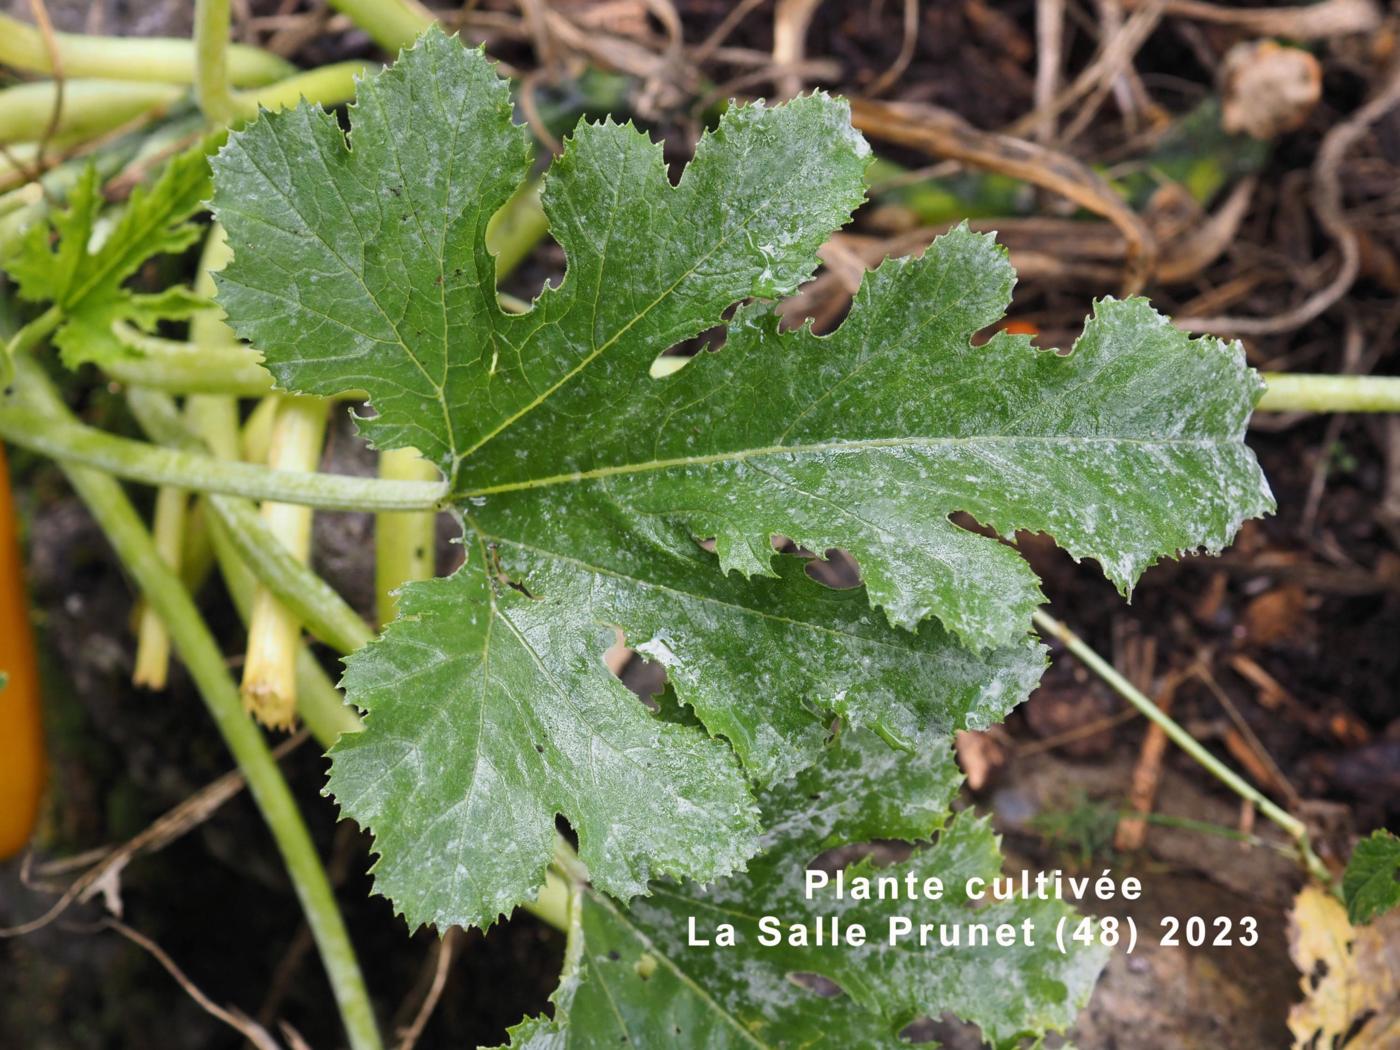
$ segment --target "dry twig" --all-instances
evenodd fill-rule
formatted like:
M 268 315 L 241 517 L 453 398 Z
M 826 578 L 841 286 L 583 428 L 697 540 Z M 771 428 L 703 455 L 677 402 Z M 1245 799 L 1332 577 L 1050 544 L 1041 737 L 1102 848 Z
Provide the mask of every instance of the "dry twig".
M 929 106 L 856 99 L 852 104 L 853 123 L 870 136 L 1007 175 L 1053 191 L 1108 219 L 1118 228 L 1125 242 L 1125 270 L 1121 281 L 1125 296 L 1140 292 L 1155 269 L 1157 250 L 1154 238 L 1143 221 L 1102 178 L 1080 162 L 1060 152 L 1007 135 L 976 130 L 954 114 Z
M 805 59 L 806 35 L 812 18 L 821 0 L 778 0 L 773 15 L 773 41 L 772 58 L 774 66 L 786 71 L 776 79 L 778 94 L 783 97 L 797 96 L 803 89 L 803 78 L 796 70 Z
M 99 928 L 111 929 L 143 949 L 157 960 L 160 964 L 201 1009 L 238 1032 L 259 1050 L 282 1050 L 268 1031 L 238 1010 L 219 1006 L 189 979 L 169 955 L 154 941 L 115 918 L 108 917 L 99 924 Z
M 1334 126 L 1323 139 L 1313 166 L 1312 207 L 1319 223 L 1337 244 L 1341 259 L 1334 277 L 1327 285 L 1290 310 L 1271 318 L 1218 316 L 1214 317 L 1178 317 L 1174 323 L 1183 329 L 1240 334 L 1270 334 L 1290 331 L 1303 325 L 1335 304 L 1351 287 L 1359 271 L 1360 253 L 1358 237 L 1344 215 L 1339 169 L 1349 150 L 1369 131 L 1371 126 L 1400 102 L 1400 63 L 1396 63 L 1381 90 L 1347 120 Z
M 241 774 L 230 770 L 168 811 L 127 842 L 109 850 L 93 851 L 84 856 L 97 862 L 71 883 L 46 913 L 31 921 L 14 927 L 0 929 L 0 939 L 27 935 L 50 924 L 75 903 L 86 902 L 112 884 L 126 865 L 138 855 L 157 852 L 209 819 L 220 807 L 244 788 L 245 782 Z M 309 737 L 304 730 L 283 741 L 273 752 L 274 759 L 281 760 Z M 70 865 L 61 862 L 42 870 L 41 874 L 67 869 Z

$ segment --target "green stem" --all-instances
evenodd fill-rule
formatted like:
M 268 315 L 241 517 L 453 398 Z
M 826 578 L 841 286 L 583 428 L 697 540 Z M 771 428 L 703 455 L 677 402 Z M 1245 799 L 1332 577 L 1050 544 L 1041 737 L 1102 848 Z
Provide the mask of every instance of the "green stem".
M 1278 373 L 1263 373 L 1267 388 L 1258 406 L 1258 411 L 1349 412 L 1400 412 L 1400 377 Z
M 250 413 L 241 428 L 239 445 L 242 459 L 251 463 L 266 464 L 280 397 L 276 392 L 262 398 Z
M 357 612 L 331 587 L 275 538 L 252 503 L 232 496 L 210 496 L 208 506 L 243 564 L 312 634 L 344 655 L 356 651 L 374 637 Z M 169 397 L 150 390 L 132 389 L 127 398 L 141 427 L 158 443 L 192 451 L 210 451 L 207 445 L 188 427 Z
M 405 583 L 432 578 L 435 574 L 436 513 L 421 512 L 388 512 L 377 515 L 375 521 L 376 612 L 381 625 L 395 618 L 397 606 L 396 591 Z M 379 458 L 379 475 L 381 479 L 407 481 L 428 481 L 442 477 L 433 463 L 423 459 L 415 448 L 384 451 Z
M 230 92 L 227 55 L 231 25 L 229 0 L 195 0 L 194 35 L 196 54 L 196 70 L 195 93 L 201 109 L 210 123 L 221 126 L 227 124 L 234 116 L 234 102 Z
M 522 186 L 491 219 L 485 235 L 487 247 L 496 256 L 498 284 L 511 274 L 529 255 L 548 231 L 548 222 L 541 203 L 541 180 L 535 179 Z
M 185 89 L 175 85 L 115 80 L 71 79 L 65 81 L 59 118 L 52 130 L 55 139 L 65 142 L 95 138 L 141 116 L 175 105 L 185 94 Z M 0 90 L 0 143 L 6 144 L 37 140 L 48 134 L 57 92 L 54 81 L 43 81 L 21 84 Z
M 149 603 L 142 603 L 138 623 L 136 653 L 132 678 L 133 684 L 157 691 L 164 690 L 168 680 L 170 637 L 163 620 Z M 153 518 L 152 534 L 157 551 L 175 574 L 180 573 L 189 495 L 182 489 L 163 487 L 158 491 Z
M 382 48 L 392 54 L 412 44 L 423 31 L 436 22 L 434 16 L 416 0 L 330 0 L 332 6 L 348 16 L 358 27 L 362 29 Z
M 108 475 L 69 462 L 60 465 L 146 598 L 167 623 L 173 641 L 246 781 L 281 853 L 325 966 L 353 1050 L 379 1050 L 381 1044 L 371 1005 L 353 949 L 330 884 L 289 789 L 259 730 L 243 712 L 240 697 L 226 670 L 222 654 L 190 596 L 157 553 L 153 541 L 118 483 Z M 52 425 L 70 425 L 67 412 L 57 394 L 33 362 L 21 358 L 17 370 L 25 401 Z
M 588 873 L 572 846 L 562 837 L 556 836 L 555 854 L 547 871 L 545 882 L 536 900 L 522 905 L 525 910 L 562 932 L 570 934 L 579 917 L 578 911 L 579 897 L 588 883 Z
M 305 645 L 299 645 L 296 658 L 296 674 L 298 713 L 323 747 L 330 748 L 343 733 L 358 732 L 363 728 L 357 715 L 347 704 Z M 193 432 L 212 449 L 214 456 L 227 459 L 236 458 L 240 449 L 237 406 L 234 398 L 202 395 L 190 398 L 186 410 Z M 249 620 L 260 580 L 242 560 L 235 542 L 236 530 L 227 528 L 217 517 L 211 522 L 210 535 L 226 586 L 245 625 Z M 263 544 L 263 550 L 274 550 L 271 544 Z
M 153 118 L 186 98 L 186 89 L 176 84 L 117 79 L 65 79 L 60 118 L 52 130 L 54 144 L 62 146 L 92 140 L 144 115 Z M 295 106 L 302 98 L 321 105 L 336 105 L 354 97 L 354 77 L 368 68 L 365 62 L 353 61 L 324 66 L 262 87 L 227 94 L 229 119 L 252 119 L 260 108 L 276 110 Z M 0 144 L 18 144 L 37 140 L 49 133 L 57 86 L 50 80 L 18 85 L 0 90 Z
M 180 563 L 180 576 L 187 589 L 193 594 L 198 595 L 213 568 L 214 556 L 208 529 L 208 509 L 201 501 L 191 501 L 188 510 Z
M 260 397 L 272 392 L 272 378 L 249 347 L 236 344 L 208 345 L 166 339 L 142 333 L 130 326 L 119 323 L 114 328 L 122 342 L 139 351 L 140 355 L 123 357 L 104 363 L 103 368 L 110 378 L 125 384 L 178 393 L 222 393 L 237 397 Z
M 63 320 L 63 311 L 56 305 L 52 305 L 42 314 L 27 323 L 9 339 L 0 355 L 0 385 L 7 385 L 14 373 L 14 362 L 17 356 L 27 353 L 56 330 Z
M 357 60 L 331 64 L 298 74 L 277 83 L 254 90 L 237 92 L 234 96 L 234 104 L 240 117 L 249 118 L 255 116 L 259 108 L 274 110 L 294 107 L 304 98 L 311 103 L 330 107 L 354 99 L 356 77 L 371 70 L 369 63 Z
M 194 82 L 196 67 L 195 47 L 187 39 L 167 38 L 104 37 L 55 32 L 54 42 L 65 77 L 161 82 L 188 85 Z M 37 27 L 7 15 L 0 15 L 0 63 L 26 72 L 54 75 L 49 46 Z M 294 74 L 296 68 L 273 53 L 245 45 L 233 45 L 228 51 L 228 74 L 236 86 L 254 86 L 271 83 Z
M 70 420 L 55 420 L 12 398 L 0 399 L 0 438 L 52 458 L 94 468 L 121 477 L 153 485 L 170 485 L 198 492 L 218 493 L 304 505 L 319 509 L 376 512 L 386 510 L 424 510 L 439 507 L 448 495 L 446 483 L 398 482 L 345 475 L 278 471 L 243 463 L 219 461 L 208 456 L 152 446 L 146 443 L 118 437 Z
M 259 586 L 248 625 L 248 644 L 242 683 L 243 700 L 265 725 L 291 728 L 296 712 L 296 655 L 300 642 L 301 622 L 270 588 Z M 268 458 L 269 467 L 305 474 L 314 471 L 323 453 L 328 403 L 318 398 L 290 397 L 281 399 Z M 271 541 L 303 564 L 309 562 L 314 512 L 306 506 L 266 500 L 259 510 Z
M 1035 610 L 1032 618 L 1041 631 L 1056 638 L 1117 693 L 1163 730 L 1168 737 L 1204 768 L 1238 795 L 1254 804 L 1263 815 L 1281 828 L 1294 840 L 1307 870 L 1325 884 L 1330 883 L 1330 874 L 1311 848 L 1306 827 L 1302 822 L 1281 808 L 1215 756 L 1064 624 L 1042 610 Z

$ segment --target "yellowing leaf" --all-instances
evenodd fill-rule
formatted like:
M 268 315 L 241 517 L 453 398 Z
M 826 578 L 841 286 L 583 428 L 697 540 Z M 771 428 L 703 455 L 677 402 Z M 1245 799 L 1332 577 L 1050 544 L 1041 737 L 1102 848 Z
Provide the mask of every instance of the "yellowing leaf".
M 1400 913 L 1392 912 L 1368 926 L 1352 927 L 1342 903 L 1324 889 L 1310 884 L 1297 895 L 1289 919 L 1289 949 L 1294 962 L 1303 975 L 1300 984 L 1304 999 L 1290 1010 L 1288 1022 L 1296 1050 L 1379 1050 L 1400 1045 Z

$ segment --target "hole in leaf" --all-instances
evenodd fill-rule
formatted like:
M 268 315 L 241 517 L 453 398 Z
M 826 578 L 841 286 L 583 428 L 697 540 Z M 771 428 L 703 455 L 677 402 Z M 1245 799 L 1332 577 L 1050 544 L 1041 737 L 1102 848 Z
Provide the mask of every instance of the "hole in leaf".
M 570 844 L 573 848 L 577 849 L 579 843 L 577 834 L 568 821 L 562 814 L 556 814 L 555 820 L 556 832 Z
M 978 1026 L 962 1020 L 950 1013 L 945 1012 L 937 1020 L 926 1016 L 912 1021 L 899 1032 L 899 1038 L 914 1045 L 929 1044 L 952 1047 L 986 1046 Z
M 823 975 L 811 972 L 797 971 L 786 974 L 787 980 L 797 986 L 822 998 L 836 998 L 846 994 L 840 985 Z
M 832 847 L 819 853 L 806 864 L 806 868 L 833 874 L 840 869 L 846 868 L 868 859 L 873 865 L 872 870 L 860 873 L 867 875 L 873 880 L 883 877 L 893 877 L 891 873 L 880 870 L 907 860 L 915 848 L 909 843 L 893 840 L 876 840 L 871 842 L 850 844 Z M 887 893 L 898 894 L 898 887 L 891 886 Z
M 637 649 L 626 646 L 622 630 L 616 630 L 614 644 L 604 653 L 604 661 L 610 671 L 651 710 L 657 710 L 656 697 L 666 689 L 668 681 L 665 663 L 671 654 L 669 649 L 658 638 L 642 642 Z
M 730 307 L 722 315 L 724 321 L 689 339 L 683 341 L 665 350 L 653 360 L 649 370 L 651 378 L 660 379 L 677 373 L 694 358 L 703 352 L 717 352 L 723 345 L 727 332 L 727 322 L 732 316 L 734 307 Z
M 833 589 L 844 590 L 860 587 L 862 580 L 859 565 L 850 553 L 841 548 L 831 548 L 826 551 L 823 558 L 812 557 L 805 567 L 806 574 L 815 581 Z

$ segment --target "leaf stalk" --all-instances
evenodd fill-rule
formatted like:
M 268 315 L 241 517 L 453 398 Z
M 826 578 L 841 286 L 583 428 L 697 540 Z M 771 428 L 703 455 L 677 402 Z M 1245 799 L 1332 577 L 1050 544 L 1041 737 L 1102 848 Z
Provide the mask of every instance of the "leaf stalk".
M 1317 374 L 1263 373 L 1266 389 L 1258 405 L 1258 411 L 1289 412 L 1354 412 L 1363 413 L 1400 412 L 1400 377 Z
M 266 726 L 290 729 L 294 722 L 296 706 L 296 657 L 302 625 L 293 611 L 270 588 L 260 585 L 255 595 L 248 626 L 248 645 L 241 690 L 246 707 Z M 288 397 L 280 402 L 268 463 L 274 469 L 302 473 L 312 472 L 320 460 L 326 425 L 327 403 L 321 399 Z M 304 566 L 310 556 L 312 509 L 300 505 L 269 501 L 262 505 L 261 517 L 269 535 Z
M 0 398 L 0 436 L 19 446 L 60 460 L 147 484 L 175 486 L 202 493 L 218 493 L 297 504 L 323 510 L 369 511 L 434 509 L 440 506 L 449 494 L 446 483 L 392 481 L 335 474 L 280 471 L 243 463 L 217 460 L 209 456 L 153 446 L 143 442 L 118 437 L 68 419 L 55 419 L 12 397 Z
M 382 1045 L 363 977 L 329 881 L 291 793 L 260 731 L 243 711 L 239 695 L 224 665 L 223 656 L 191 597 L 160 556 L 145 527 L 115 478 L 69 461 L 60 464 L 74 488 L 89 509 L 133 579 L 170 630 L 172 640 L 243 775 L 281 853 L 322 958 L 353 1050 L 380 1050 Z M 35 415 L 55 425 L 71 424 L 59 396 L 32 361 L 18 360 L 18 384 Z
M 196 51 L 190 40 L 179 38 L 109 37 L 58 32 L 53 34 L 53 45 L 65 76 L 73 78 L 100 78 L 190 85 L 195 81 Z M 53 75 L 54 69 L 49 45 L 36 27 L 9 15 L 0 15 L 0 63 L 26 72 Z M 231 82 L 241 87 L 273 83 L 297 72 L 294 66 L 270 52 L 255 47 L 235 44 L 228 49 L 227 69 Z
M 332 6 L 347 16 L 382 48 L 392 54 L 411 45 L 424 30 L 437 22 L 434 16 L 416 0 L 330 0 Z
M 1129 681 L 1066 625 L 1041 609 L 1033 612 L 1033 621 L 1040 630 L 1058 640 L 1111 688 L 1147 718 L 1161 728 L 1169 738 L 1198 763 L 1240 797 L 1253 803 L 1263 815 L 1283 830 L 1293 839 L 1305 869 L 1326 886 L 1333 881 L 1325 866 L 1311 848 L 1307 829 L 1303 822 L 1285 811 L 1214 755 Z
M 228 68 L 228 50 L 231 25 L 229 0 L 195 0 L 194 33 L 196 57 L 195 93 L 201 109 L 209 122 L 217 126 L 225 125 L 233 118 L 235 110 L 234 101 L 230 91 Z

